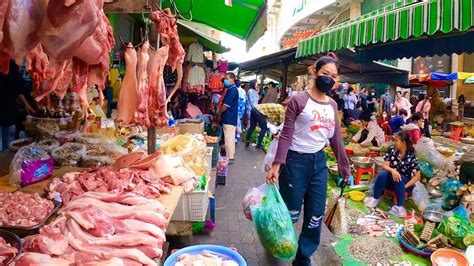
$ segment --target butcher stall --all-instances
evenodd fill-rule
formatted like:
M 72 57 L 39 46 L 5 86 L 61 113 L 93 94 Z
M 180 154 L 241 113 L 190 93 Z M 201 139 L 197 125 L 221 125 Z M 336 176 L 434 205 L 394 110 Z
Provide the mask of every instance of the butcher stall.
M 0 229 L 13 233 L 23 238 L 23 249 L 16 254 L 22 253 L 16 265 L 40 261 L 48 263 L 74 261 L 87 255 L 91 262 L 103 261 L 134 260 L 144 264 L 156 263 L 166 253 L 166 235 L 191 235 L 192 221 L 203 221 L 207 219 L 210 193 L 210 184 L 215 182 L 215 171 L 211 170 L 212 153 L 204 141 L 210 138 L 199 135 L 184 134 L 171 137 L 161 143 L 158 151 L 147 156 L 141 151 L 131 152 L 118 158 L 110 165 L 86 168 L 65 166 L 54 166 L 55 160 L 36 144 L 31 144 L 18 149 L 11 163 L 9 174 L 0 178 Z M 62 145 L 56 149 L 69 144 L 81 144 L 70 142 Z

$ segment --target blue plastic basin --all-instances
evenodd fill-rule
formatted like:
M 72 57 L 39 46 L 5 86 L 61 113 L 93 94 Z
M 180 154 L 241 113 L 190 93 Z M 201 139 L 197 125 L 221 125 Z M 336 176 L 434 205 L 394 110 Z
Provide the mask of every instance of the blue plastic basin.
M 179 250 L 168 257 L 164 262 L 164 266 L 173 266 L 177 261 L 180 255 L 185 254 L 192 254 L 190 255 L 198 254 L 205 250 L 206 250 L 221 254 L 230 258 L 234 260 L 240 266 L 247 266 L 246 262 L 242 256 L 236 252 L 226 247 L 214 245 L 193 245 L 195 246 L 190 246 Z

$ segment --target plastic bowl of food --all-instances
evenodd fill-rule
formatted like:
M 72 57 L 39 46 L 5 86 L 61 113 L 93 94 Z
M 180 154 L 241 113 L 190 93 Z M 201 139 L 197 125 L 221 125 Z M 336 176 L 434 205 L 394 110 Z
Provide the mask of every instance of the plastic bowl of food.
M 185 254 L 194 255 L 200 254 L 204 251 L 209 251 L 213 253 L 218 254 L 227 259 L 232 260 L 240 266 L 248 266 L 245 260 L 240 254 L 233 250 L 229 248 L 221 246 L 215 245 L 193 245 L 195 246 L 190 246 L 179 250 L 169 256 L 165 261 L 163 266 L 172 266 L 177 263 L 180 256 Z
M 423 257 L 430 257 L 433 252 L 431 251 L 427 251 L 419 249 L 413 246 L 408 243 L 402 238 L 402 234 L 404 230 L 403 226 L 399 231 L 397 235 L 399 241 L 402 247 L 409 252 L 418 256 Z
M 455 264 L 455 265 L 460 266 L 468 266 L 468 261 L 466 257 L 461 253 L 450 249 L 442 248 L 433 252 L 430 258 L 431 260 L 432 265 L 436 266 L 437 265 L 442 265 L 442 261 L 447 261 L 451 259 L 454 259 L 456 263 Z
M 352 149 L 345 148 L 345 151 L 347 155 L 354 155 L 354 153 Z
M 349 194 L 350 199 L 354 201 L 362 201 L 365 197 L 365 193 L 358 191 L 351 191 Z

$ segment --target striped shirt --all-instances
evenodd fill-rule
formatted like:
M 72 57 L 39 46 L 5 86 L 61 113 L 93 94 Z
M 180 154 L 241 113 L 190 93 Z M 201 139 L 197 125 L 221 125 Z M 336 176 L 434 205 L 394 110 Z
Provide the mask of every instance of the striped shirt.
M 263 104 L 259 104 L 255 106 L 256 109 L 268 119 L 273 122 L 279 124 L 283 123 L 284 119 L 284 115 L 285 111 L 284 107 L 280 104 L 272 103 L 267 103 Z

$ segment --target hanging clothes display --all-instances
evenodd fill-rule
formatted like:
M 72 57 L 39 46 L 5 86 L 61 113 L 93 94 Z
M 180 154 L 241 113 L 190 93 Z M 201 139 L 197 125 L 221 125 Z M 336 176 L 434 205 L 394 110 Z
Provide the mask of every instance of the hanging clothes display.
M 185 87 L 187 93 L 204 93 L 205 81 L 206 75 L 205 77 L 205 72 L 203 68 L 197 65 L 194 66 L 190 65 L 187 69 L 187 83 Z
M 223 87 L 222 78 L 224 78 L 224 75 L 221 73 L 217 71 L 215 71 L 210 73 L 209 82 L 208 88 L 214 93 L 220 92 L 221 91 Z
M 228 69 L 228 62 L 225 60 L 221 60 L 218 67 L 219 72 L 224 73 L 226 73 Z
M 190 61 L 196 63 L 203 63 L 204 61 L 203 46 L 200 44 L 196 42 L 189 45 L 188 51 L 186 55 L 186 61 Z

